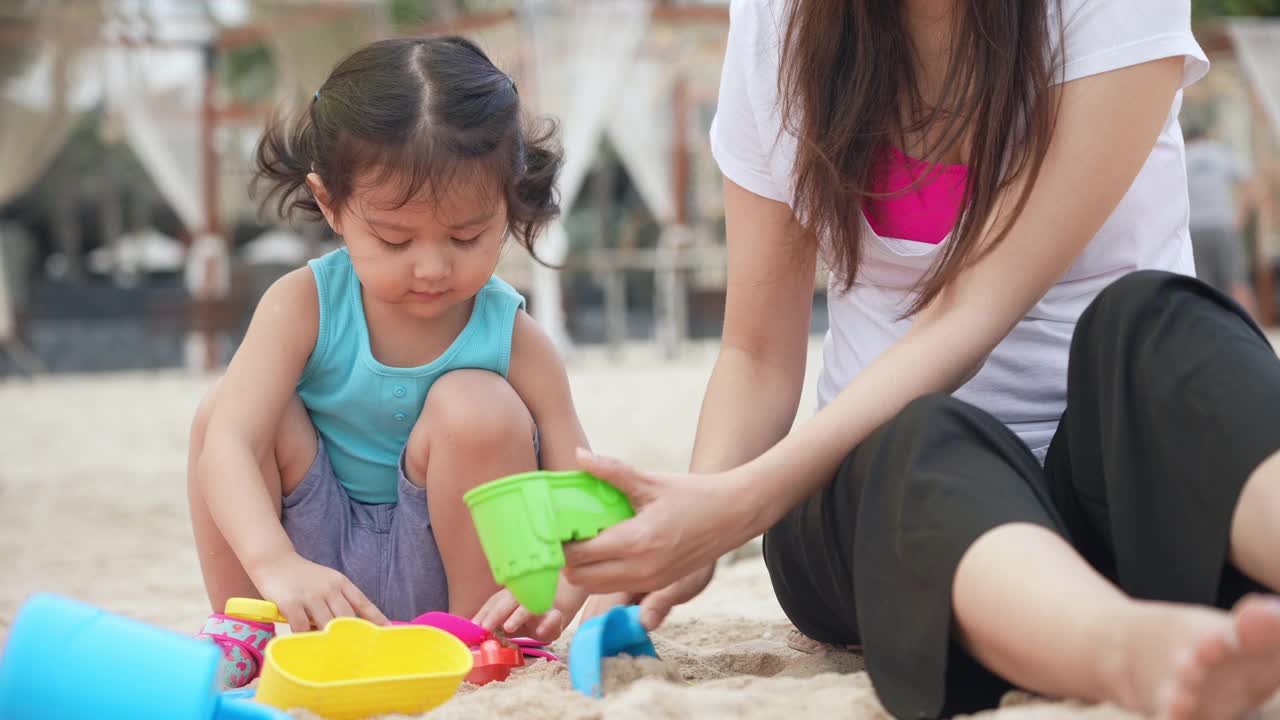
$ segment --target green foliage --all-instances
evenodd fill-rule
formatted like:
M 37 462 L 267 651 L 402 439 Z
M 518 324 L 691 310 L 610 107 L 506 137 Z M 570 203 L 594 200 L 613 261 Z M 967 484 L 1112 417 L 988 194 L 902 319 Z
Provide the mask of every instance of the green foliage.
M 400 29 L 409 29 L 426 24 L 447 20 L 463 15 L 500 9 L 513 9 L 519 5 L 519 0 L 386 0 L 387 17 L 393 27 Z
M 1226 15 L 1233 16 L 1280 16 L 1280 0 L 1193 0 L 1193 12 L 1198 19 L 1203 19 Z
M 237 101 L 250 103 L 268 98 L 275 89 L 277 78 L 276 66 L 270 50 L 264 43 L 233 48 L 225 52 L 219 65 L 223 83 Z
M 393 27 L 400 28 L 410 28 L 443 19 L 457 13 L 459 3 L 455 0 L 438 1 L 410 0 L 390 0 L 388 4 L 388 17 Z

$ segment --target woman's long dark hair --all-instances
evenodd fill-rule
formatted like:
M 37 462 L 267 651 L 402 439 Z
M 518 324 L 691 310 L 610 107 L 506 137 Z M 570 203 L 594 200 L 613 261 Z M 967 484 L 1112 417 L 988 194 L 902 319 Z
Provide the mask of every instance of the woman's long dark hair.
M 940 99 L 930 107 L 922 99 L 913 69 L 913 46 L 905 25 L 901 0 L 791 0 L 784 35 L 779 88 L 785 129 L 799 139 L 794 175 L 794 206 L 798 218 L 813 236 L 830 242 L 829 262 L 846 291 L 853 283 L 861 260 L 862 208 L 872 192 L 874 167 L 886 144 L 902 144 L 906 136 L 928 137 L 922 158 L 935 163 L 958 145 L 967 151 L 968 181 L 958 222 L 907 314 L 927 306 L 971 261 L 1005 189 L 1025 179 L 1010 218 L 1020 215 L 1045 156 L 1056 113 L 1051 86 L 1056 62 L 1050 36 L 1049 5 L 1058 0 L 959 0 L 956 10 L 949 67 Z M 996 236 L 984 252 L 1005 238 L 1013 219 L 995 228 Z
M 399 207 L 425 194 L 435 203 L 461 182 L 471 191 L 505 198 L 509 231 L 530 251 L 540 229 L 560 213 L 555 184 L 562 158 L 553 121 L 530 122 L 523 117 L 517 85 L 471 41 L 458 37 L 381 40 L 361 48 L 338 64 L 302 113 L 291 121 L 274 117 L 258 145 L 253 189 L 264 207 L 274 202 L 277 213 L 287 218 L 297 212 L 318 219 L 321 210 L 306 184 L 307 173 L 314 172 L 322 179 L 333 211 L 342 213 L 361 173 L 370 171 L 372 183 L 397 183 Z

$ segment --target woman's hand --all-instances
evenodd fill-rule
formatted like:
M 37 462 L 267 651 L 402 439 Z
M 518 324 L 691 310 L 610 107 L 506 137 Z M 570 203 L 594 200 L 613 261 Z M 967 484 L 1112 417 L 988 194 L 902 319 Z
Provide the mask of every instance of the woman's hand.
M 590 598 L 584 608 L 582 617 L 583 621 L 602 614 L 615 606 L 637 604 L 641 607 L 640 620 L 646 630 L 653 631 L 661 625 L 675 606 L 688 602 L 701 593 L 708 585 L 714 574 L 715 563 L 697 570 L 654 592 L 648 593 L 615 593 L 607 595 L 595 595 Z
M 713 475 L 654 474 L 638 471 L 620 462 L 578 450 L 579 466 L 612 484 L 629 496 L 637 516 L 605 530 L 595 539 L 565 545 L 566 578 L 591 593 L 628 592 L 634 597 L 648 593 L 650 617 L 641 616 L 647 627 L 657 627 L 671 606 L 692 598 L 707 586 L 717 558 L 755 536 L 757 520 L 763 515 L 759 493 L 750 492 L 745 478 L 737 470 Z
M 588 598 L 582 610 L 581 617 L 581 622 L 603 615 L 615 607 L 636 604 L 641 598 L 631 593 L 621 592 L 601 595 L 593 595 Z

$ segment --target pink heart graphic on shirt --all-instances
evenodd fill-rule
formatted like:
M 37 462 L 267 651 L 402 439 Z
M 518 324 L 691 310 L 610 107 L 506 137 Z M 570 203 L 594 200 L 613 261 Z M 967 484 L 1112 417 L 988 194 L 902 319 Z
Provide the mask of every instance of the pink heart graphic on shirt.
M 247 671 L 247 665 L 244 661 L 240 661 L 236 663 L 237 669 L 243 671 Z

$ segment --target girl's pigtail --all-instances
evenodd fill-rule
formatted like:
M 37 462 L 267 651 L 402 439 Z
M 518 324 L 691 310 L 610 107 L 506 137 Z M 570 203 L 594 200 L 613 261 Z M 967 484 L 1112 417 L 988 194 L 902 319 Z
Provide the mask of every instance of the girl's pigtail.
M 279 217 L 292 220 L 296 212 L 311 220 L 320 219 L 321 211 L 306 182 L 307 175 L 315 170 L 316 146 L 316 132 L 313 118 L 319 95 L 291 124 L 283 115 L 276 114 L 271 117 L 255 152 L 254 175 L 250 184 L 250 197 L 260 198 L 259 212 L 264 212 L 272 203 Z
M 545 227 L 560 214 L 559 198 L 556 182 L 563 160 L 563 152 L 556 140 L 557 124 L 549 119 L 543 119 L 533 132 L 523 133 L 524 137 L 517 149 L 516 176 L 512 195 L 518 207 L 509 209 L 509 215 L 512 219 L 511 233 L 537 258 L 532 244 Z

